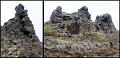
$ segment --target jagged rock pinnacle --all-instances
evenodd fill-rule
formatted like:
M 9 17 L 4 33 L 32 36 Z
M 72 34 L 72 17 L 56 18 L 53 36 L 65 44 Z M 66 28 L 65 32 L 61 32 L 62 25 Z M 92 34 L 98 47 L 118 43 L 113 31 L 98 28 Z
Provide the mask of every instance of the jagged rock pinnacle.
M 115 27 L 112 21 L 111 15 L 107 13 L 99 16 L 96 16 L 96 18 L 95 22 L 97 26 L 95 27 L 97 27 L 97 31 L 102 31 L 107 34 L 113 33 L 112 32 L 112 30 L 116 28 Z
M 28 10 L 24 10 L 24 6 L 21 4 L 19 4 L 19 5 L 15 7 L 15 12 L 16 10 L 15 17 L 17 17 L 21 19 L 26 16 L 29 14 L 27 14 Z
M 27 10 L 24 10 L 24 6 L 21 4 L 19 4 L 19 5 L 15 7 L 15 12 L 16 10 L 15 17 L 13 18 L 8 20 L 8 22 L 5 22 L 3 26 L 1 28 L 1 32 L 2 30 L 1 35 L 1 57 L 42 57 L 42 49 L 43 51 L 42 47 L 42 43 L 40 43 L 38 38 L 35 33 L 34 27 L 32 23 L 27 14 Z
M 58 6 L 52 13 L 51 17 L 50 18 L 50 22 L 53 23 L 60 23 L 62 19 L 62 10 L 61 6 Z

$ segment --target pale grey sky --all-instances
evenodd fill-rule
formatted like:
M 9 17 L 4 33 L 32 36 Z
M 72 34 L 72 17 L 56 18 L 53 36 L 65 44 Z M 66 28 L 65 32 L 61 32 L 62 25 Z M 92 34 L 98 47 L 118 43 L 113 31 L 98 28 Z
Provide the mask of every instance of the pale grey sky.
M 50 16 L 52 13 L 54 9 L 56 9 L 57 6 L 61 6 L 62 7 L 62 11 L 67 13 L 71 13 L 79 11 L 77 10 L 79 9 L 83 6 L 87 6 L 88 8 L 88 10 L 91 15 L 92 22 L 93 21 L 95 21 L 97 15 L 101 15 L 105 13 L 107 13 L 111 14 L 113 22 L 116 28 L 119 30 L 119 1 L 44 1 L 44 20 L 45 22 L 50 20 Z
M 42 39 L 43 33 L 43 29 L 42 31 L 43 27 L 42 28 L 43 24 L 42 26 L 43 22 L 43 20 L 42 16 L 43 18 L 42 13 L 43 12 L 42 9 L 43 11 L 42 7 L 43 9 L 42 2 L 42 1 L 1 1 L 1 25 L 5 24 L 3 23 L 6 22 L 10 19 L 14 17 L 15 17 L 15 9 L 14 11 L 15 6 L 16 6 L 20 3 L 24 5 L 25 9 L 29 10 L 28 11 L 28 15 L 34 26 L 35 31 L 37 36 L 39 37 L 40 41 L 42 41 L 43 37 Z

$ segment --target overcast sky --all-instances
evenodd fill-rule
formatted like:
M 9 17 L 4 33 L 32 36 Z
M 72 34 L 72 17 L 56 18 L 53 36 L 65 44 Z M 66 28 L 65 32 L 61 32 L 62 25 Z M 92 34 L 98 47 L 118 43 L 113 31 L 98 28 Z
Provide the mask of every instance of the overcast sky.
M 88 10 L 91 15 L 92 22 L 93 21 L 95 21 L 97 15 L 101 15 L 107 13 L 111 14 L 113 22 L 116 28 L 119 29 L 119 1 L 45 1 L 44 4 L 44 22 L 49 21 L 50 20 L 50 16 L 52 13 L 54 9 L 56 9 L 57 6 L 61 6 L 62 7 L 62 11 L 67 13 L 71 13 L 79 11 L 77 10 L 79 9 L 83 6 L 87 6 L 88 8 Z
M 15 17 L 15 9 L 14 11 L 15 6 L 16 6 L 20 3 L 24 5 L 25 9 L 29 10 L 28 11 L 28 15 L 34 26 L 35 31 L 37 36 L 39 37 L 40 41 L 42 41 L 42 35 L 43 37 L 42 32 L 43 32 L 42 27 L 42 23 L 43 19 L 42 16 L 43 18 L 42 13 L 42 1 L 1 1 L 1 25 L 5 24 L 3 23 L 6 22 L 10 19 L 14 17 Z

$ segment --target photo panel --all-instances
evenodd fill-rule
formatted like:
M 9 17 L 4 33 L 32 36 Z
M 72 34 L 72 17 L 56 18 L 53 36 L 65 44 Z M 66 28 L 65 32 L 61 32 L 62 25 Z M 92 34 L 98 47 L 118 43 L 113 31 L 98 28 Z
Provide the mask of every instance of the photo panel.
M 44 57 L 42 58 L 51 57 L 119 57 L 119 1 L 1 1 L 1 57 Z
M 119 1 L 44 1 L 44 57 L 119 57 Z
M 1 57 L 43 57 L 43 1 L 1 1 Z

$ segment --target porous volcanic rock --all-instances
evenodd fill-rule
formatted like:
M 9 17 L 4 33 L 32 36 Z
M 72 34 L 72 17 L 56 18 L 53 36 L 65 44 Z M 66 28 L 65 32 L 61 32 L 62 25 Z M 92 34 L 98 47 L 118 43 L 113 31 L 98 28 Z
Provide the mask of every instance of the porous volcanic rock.
M 78 10 L 78 12 L 71 13 L 71 14 L 63 12 L 62 13 L 62 9 L 61 6 L 59 6 L 55 9 L 57 10 L 54 10 L 51 16 L 51 18 L 49 22 L 48 23 L 49 25 L 53 27 L 53 28 L 57 30 L 57 32 L 64 33 L 65 32 L 69 32 L 71 34 L 77 34 L 87 32 L 92 32 L 96 30 L 95 26 L 93 25 L 95 25 L 94 21 L 93 23 L 91 19 L 91 15 L 88 11 L 88 8 L 85 6 L 84 6 Z M 56 22 L 51 22 L 55 20 L 56 20 Z M 55 17 L 53 20 L 52 17 Z
M 52 13 L 51 17 L 50 18 L 50 22 L 53 23 L 60 23 L 62 19 L 61 17 L 62 11 L 62 10 L 61 6 L 58 6 Z
M 112 33 L 114 31 L 112 30 L 116 28 L 115 27 L 112 21 L 111 15 L 107 13 L 99 16 L 96 16 L 96 20 L 95 21 L 97 30 L 96 28 L 96 31 L 100 31 L 105 33 L 108 34 Z
M 42 57 L 43 53 L 42 44 L 39 40 L 35 33 L 34 27 L 31 21 L 28 16 L 27 11 L 28 10 L 24 10 L 24 6 L 21 4 L 19 4 L 19 5 L 15 7 L 15 12 L 16 10 L 15 17 L 13 18 L 8 20 L 8 22 L 5 22 L 3 26 L 1 26 L 1 57 Z

